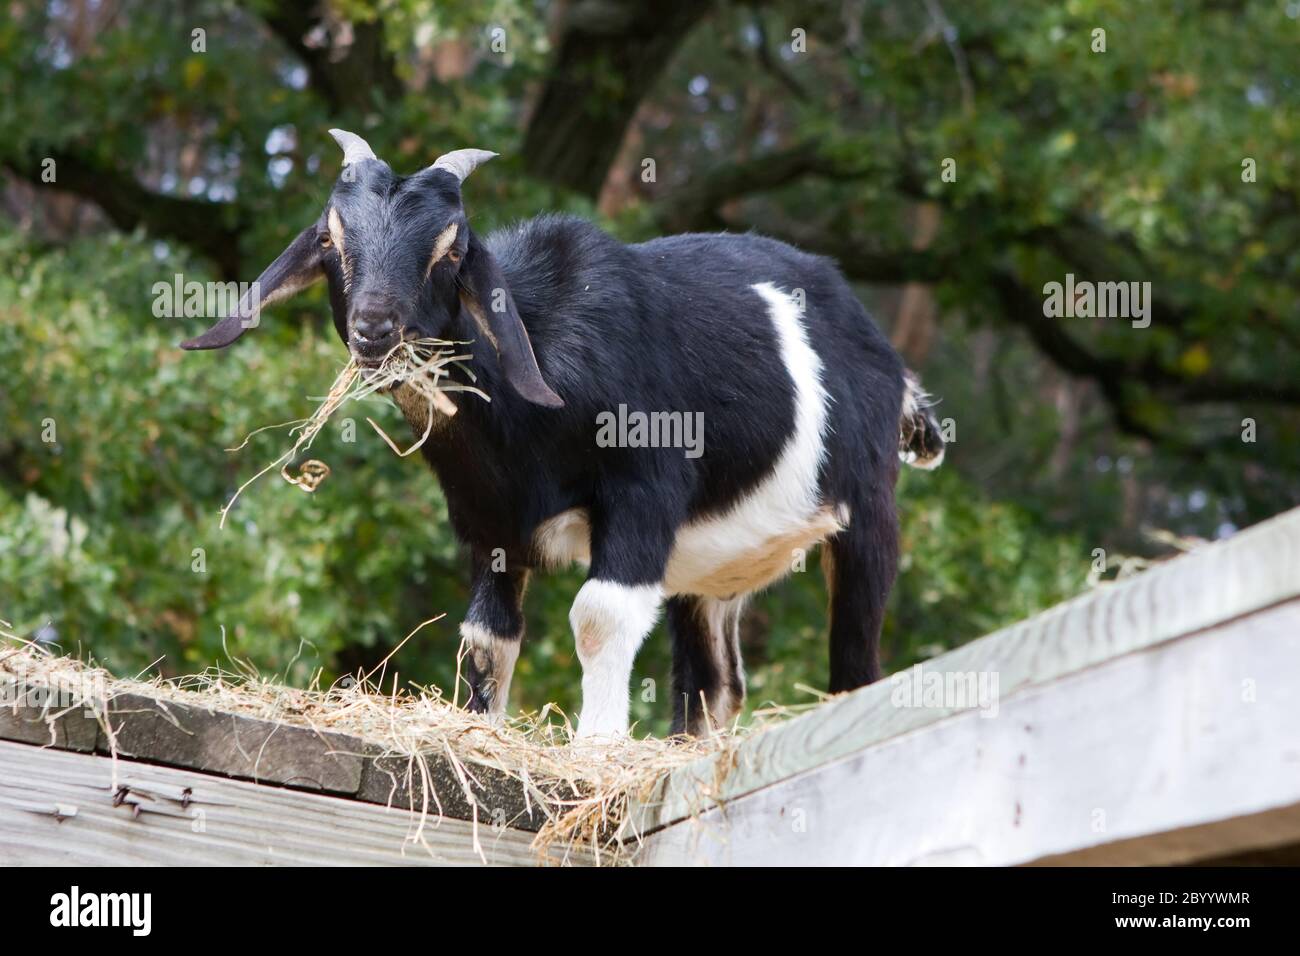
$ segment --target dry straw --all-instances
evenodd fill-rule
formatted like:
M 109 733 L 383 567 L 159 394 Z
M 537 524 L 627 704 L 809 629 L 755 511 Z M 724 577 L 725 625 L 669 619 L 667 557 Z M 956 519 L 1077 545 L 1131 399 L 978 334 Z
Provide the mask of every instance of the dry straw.
M 715 788 L 732 765 L 738 742 L 751 733 L 794 712 L 781 707 L 759 712 L 748 729 L 734 729 L 705 738 L 575 740 L 567 717 L 550 703 L 539 711 L 499 720 L 465 711 L 436 687 L 399 690 L 397 676 L 371 672 L 323 689 L 315 679 L 306 690 L 265 678 L 246 662 L 177 679 L 117 679 L 90 664 L 55 655 L 0 628 L 0 674 L 67 688 L 92 686 L 107 699 L 123 693 L 145 694 L 154 698 L 351 736 L 391 757 L 406 759 L 407 774 L 398 774 L 398 788 L 417 796 L 411 800 L 409 842 L 427 848 L 425 832 L 444 817 L 434 787 L 421 785 L 433 779 L 432 765 L 447 760 L 473 809 L 473 847 L 482 855 L 478 806 L 473 792 L 483 768 L 495 768 L 517 785 L 524 800 L 546 818 L 533 843 L 539 863 L 593 862 L 605 865 L 632 862 L 642 843 L 634 808 L 655 798 L 663 782 L 676 768 L 710 757 L 716 769 Z M 703 811 L 708 793 L 696 795 Z
M 220 527 L 224 528 L 227 515 L 243 491 L 278 466 L 283 480 L 312 493 L 329 474 L 329 465 L 314 459 L 305 462 L 296 476 L 290 473 L 289 466 L 298 455 L 307 450 L 334 413 L 346 402 L 363 400 L 404 386 L 428 404 L 424 435 L 403 452 L 372 418 L 366 419 L 395 453 L 404 457 L 421 447 L 430 435 L 437 412 L 447 417 L 456 414 L 457 408 L 445 395 L 449 392 L 470 392 L 489 402 L 489 396 L 475 386 L 450 380 L 450 368 L 459 368 L 473 383 L 476 379 L 467 363 L 472 357 L 457 350 L 467 343 L 428 338 L 400 341 L 375 368 L 363 368 L 350 358 L 315 411 L 308 418 L 259 428 L 248 434 L 240 444 L 228 450 L 233 452 L 244 448 L 253 436 L 274 428 L 288 427 L 296 437 L 293 446 L 242 484 L 221 511 Z

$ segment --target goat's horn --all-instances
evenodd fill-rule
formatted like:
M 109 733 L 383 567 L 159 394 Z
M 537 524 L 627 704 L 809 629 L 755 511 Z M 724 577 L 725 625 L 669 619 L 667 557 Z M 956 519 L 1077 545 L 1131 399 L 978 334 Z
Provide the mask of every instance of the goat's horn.
M 377 159 L 376 154 L 364 139 L 350 132 L 339 129 L 329 129 L 330 134 L 344 151 L 343 166 L 345 167 L 362 160 Z
M 429 168 L 446 170 L 454 175 L 462 182 L 481 164 L 497 156 L 497 153 L 479 149 L 460 149 L 441 155 Z

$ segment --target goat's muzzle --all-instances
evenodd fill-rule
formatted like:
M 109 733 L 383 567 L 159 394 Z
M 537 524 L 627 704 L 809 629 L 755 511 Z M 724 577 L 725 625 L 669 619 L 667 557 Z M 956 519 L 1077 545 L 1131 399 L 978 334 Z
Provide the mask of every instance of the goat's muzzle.
M 352 311 L 349 323 L 350 330 L 349 347 L 360 366 L 379 366 L 401 341 L 401 330 L 393 315 L 394 310 L 388 302 L 375 299 L 368 299 L 363 302 L 358 302 Z

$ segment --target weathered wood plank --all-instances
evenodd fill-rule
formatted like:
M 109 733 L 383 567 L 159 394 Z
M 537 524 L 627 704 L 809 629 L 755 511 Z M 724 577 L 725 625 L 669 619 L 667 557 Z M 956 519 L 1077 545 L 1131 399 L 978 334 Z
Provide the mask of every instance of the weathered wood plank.
M 1300 596 L 1300 508 L 1193 553 L 1161 565 L 1131 579 L 1102 588 L 954 650 L 922 666 L 927 670 L 967 674 L 997 674 L 1002 700 L 1021 691 Z M 892 704 L 896 681 L 888 679 L 834 699 L 809 713 L 750 738 L 725 759 L 735 764 L 722 773 L 716 759 L 708 757 L 673 773 L 633 816 L 636 831 L 643 833 L 811 769 L 848 757 L 867 747 L 937 723 L 961 712 L 961 708 L 903 708 Z
M 327 795 L 254 784 L 190 771 L 119 760 L 107 758 L 0 741 L 0 866 L 48 864 L 71 865 L 480 865 L 470 823 L 430 819 L 420 842 L 413 842 L 418 819 L 409 812 Z M 536 865 L 529 832 L 481 825 L 477 835 L 488 862 L 497 865 Z M 576 853 L 569 862 L 585 863 L 588 857 Z
M 1295 852 L 1300 846 L 1300 802 L 1271 810 L 1094 846 L 1071 852 L 1047 856 L 1032 862 L 1031 866 L 1141 866 L 1203 864 L 1225 859 L 1254 856 L 1262 858 L 1290 847 L 1294 858 L 1289 865 L 1300 863 L 1300 856 Z
M 1021 864 L 1035 862 L 1171 863 L 1300 841 L 1300 599 L 1035 686 L 1000 701 L 995 717 L 969 710 L 763 789 L 650 836 L 641 861 L 648 864 Z
M 400 755 L 378 756 L 366 759 L 357 798 L 364 801 L 406 809 L 412 808 L 462 820 L 478 819 L 499 825 L 536 832 L 547 820 L 538 793 L 526 796 L 523 783 L 515 777 L 493 767 L 474 765 L 468 767 L 468 784 L 474 795 L 475 806 L 471 806 L 460 778 L 448 759 L 437 754 L 429 754 L 424 756 L 428 779 L 416 766 L 412 757 Z M 536 785 L 541 794 L 557 792 L 560 785 L 549 785 L 543 781 Z
M 100 726 L 92 710 L 80 706 L 74 697 L 59 693 L 58 689 L 0 675 L 0 738 L 14 741 L 89 753 L 96 748 Z
M 535 780 L 536 790 L 527 795 L 520 780 L 493 767 L 468 763 L 466 782 L 475 799 L 473 807 L 458 774 L 444 754 L 434 752 L 423 754 L 425 773 L 415 769 L 410 756 L 387 754 L 379 745 L 354 737 L 137 693 L 113 693 L 103 686 L 78 687 L 73 696 L 42 684 L 0 679 L 0 739 L 63 749 L 135 758 L 152 763 L 336 794 L 402 809 L 415 808 L 459 820 L 487 820 L 499 825 L 536 831 L 546 822 L 542 795 L 561 786 Z
M 131 693 L 115 695 L 108 703 L 108 723 L 116 753 L 128 757 L 137 757 L 155 763 L 326 792 L 355 795 L 360 789 L 363 759 L 368 749 L 355 738 L 198 707 L 193 705 Z

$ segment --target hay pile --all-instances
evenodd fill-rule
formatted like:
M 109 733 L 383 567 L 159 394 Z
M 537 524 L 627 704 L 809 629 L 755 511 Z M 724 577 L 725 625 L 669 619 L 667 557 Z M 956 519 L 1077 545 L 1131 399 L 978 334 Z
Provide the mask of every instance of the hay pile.
M 172 680 L 118 679 L 91 664 L 53 654 L 0 628 L 0 674 L 49 686 L 69 688 L 92 686 L 107 699 L 125 693 L 142 693 L 159 699 L 351 736 L 381 748 L 385 756 L 406 758 L 412 779 L 430 780 L 430 761 L 442 758 L 451 763 L 471 805 L 476 804 L 470 786 L 478 767 L 493 767 L 509 776 L 546 818 L 533 843 L 540 863 L 566 863 L 578 851 L 605 865 L 631 862 L 641 844 L 630 810 L 653 796 L 657 786 L 675 769 L 704 757 L 732 754 L 742 737 L 793 711 L 779 708 L 757 714 L 753 726 L 703 739 L 625 739 L 614 742 L 573 741 L 569 719 L 551 704 L 539 712 L 498 721 L 463 710 L 435 687 L 384 692 L 371 674 L 327 687 L 296 688 L 263 678 L 250 668 L 240 674 L 211 669 L 200 674 Z M 441 807 L 429 804 L 427 795 L 422 806 L 413 806 L 410 842 L 422 845 L 424 829 L 442 820 Z M 479 855 L 479 820 L 474 819 L 474 842 Z M 726 758 L 717 761 L 718 768 L 731 768 Z

